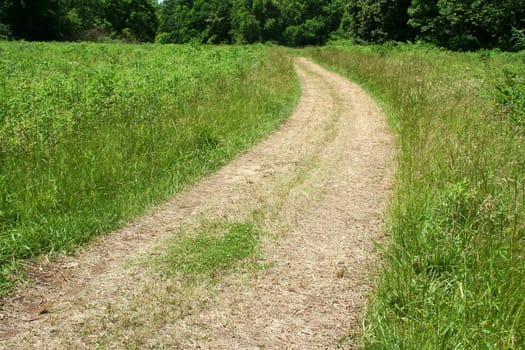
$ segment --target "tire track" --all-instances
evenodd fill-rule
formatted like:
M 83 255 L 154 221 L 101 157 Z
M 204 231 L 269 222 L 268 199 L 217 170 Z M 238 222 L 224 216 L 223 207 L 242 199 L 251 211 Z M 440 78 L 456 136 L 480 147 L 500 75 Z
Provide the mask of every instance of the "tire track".
M 392 176 L 393 144 L 384 115 L 371 99 L 359 87 L 305 59 L 296 59 L 296 68 L 304 92 L 295 112 L 283 126 L 268 138 L 232 162 L 145 217 L 102 239 L 77 257 L 65 257 L 54 263 L 43 263 L 33 268 L 34 284 L 25 288 L 0 308 L 0 348 L 13 349 L 43 348 L 50 349 L 108 347 L 231 349 L 318 349 L 353 347 L 351 340 L 340 342 L 354 328 L 358 328 L 372 283 L 369 275 L 378 265 L 373 242 L 383 239 L 382 214 L 385 208 Z M 271 234 L 262 242 L 264 259 L 272 268 L 250 274 L 237 274 L 226 277 L 212 293 L 205 287 L 197 291 L 202 301 L 182 307 L 174 300 L 173 285 L 138 262 L 157 254 L 164 241 L 177 234 L 181 228 L 195 227 L 203 220 L 221 219 L 237 221 L 252 220 L 256 212 L 262 228 Z

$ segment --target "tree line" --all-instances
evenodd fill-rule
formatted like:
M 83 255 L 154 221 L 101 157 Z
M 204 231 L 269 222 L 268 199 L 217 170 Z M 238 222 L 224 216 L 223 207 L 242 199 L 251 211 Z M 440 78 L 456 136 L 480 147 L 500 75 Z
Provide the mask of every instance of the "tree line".
M 156 2 L 149 0 L 0 0 L 0 37 L 7 38 L 42 41 L 86 40 L 93 41 L 109 37 L 132 41 L 149 42 L 154 41 L 158 27 L 158 8 Z
M 361 43 L 382 43 L 390 41 L 423 41 L 454 50 L 473 50 L 481 48 L 499 48 L 505 50 L 525 50 L 525 1 L 521 0 L 166 0 L 160 3 L 155 0 L 0 0 L 0 39 L 47 40 L 98 40 L 106 38 L 113 38 L 126 41 L 172 43 L 198 42 L 205 43 L 244 43 L 271 42 L 290 46 L 321 45 L 332 39 L 349 39 Z

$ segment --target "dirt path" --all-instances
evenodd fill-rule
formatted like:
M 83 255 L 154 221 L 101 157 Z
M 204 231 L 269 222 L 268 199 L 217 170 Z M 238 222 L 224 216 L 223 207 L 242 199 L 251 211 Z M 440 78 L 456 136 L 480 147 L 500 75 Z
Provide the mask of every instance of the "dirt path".
M 11 349 L 125 348 L 270 349 L 313 349 L 352 348 L 351 339 L 340 340 L 358 327 L 371 285 L 368 274 L 378 264 L 373 242 L 382 240 L 382 217 L 392 175 L 393 145 L 383 113 L 359 87 L 305 59 L 297 59 L 296 67 L 304 94 L 294 115 L 274 134 L 237 159 L 141 220 L 101 240 L 76 257 L 67 257 L 53 263 L 43 263 L 33 268 L 34 282 L 0 307 L 0 348 Z M 188 297 L 174 280 L 153 272 L 145 262 L 161 252 L 162 243 L 183 228 L 194 227 L 204 220 L 252 221 L 255 215 L 266 235 L 262 243 L 262 257 L 269 268 L 227 276 L 214 287 L 196 286 Z

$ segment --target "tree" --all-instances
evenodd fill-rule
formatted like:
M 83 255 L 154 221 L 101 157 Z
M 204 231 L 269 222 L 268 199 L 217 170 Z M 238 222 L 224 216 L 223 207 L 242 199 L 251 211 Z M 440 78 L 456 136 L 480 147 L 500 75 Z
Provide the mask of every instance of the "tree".
M 193 40 L 212 43 L 225 43 L 229 42 L 248 43 L 272 41 L 293 46 L 315 44 L 321 44 L 327 41 L 331 33 L 339 28 L 343 12 L 344 0 L 228 0 L 224 1 L 214 0 L 209 1 L 199 0 L 167 0 L 162 4 L 160 29 L 162 41 L 166 41 L 183 43 Z
M 290 0 L 281 2 L 281 11 L 284 31 L 283 36 L 283 43 L 289 45 L 293 46 L 316 45 L 325 43 L 329 38 L 331 33 L 337 30 L 340 24 L 343 13 L 342 9 L 344 8 L 343 1 L 337 0 Z
M 5 24 L 9 26 L 16 38 L 30 40 L 37 40 L 41 41 L 50 40 L 63 40 L 69 30 L 68 24 L 65 18 L 67 13 L 66 8 L 67 3 L 66 0 L 50 0 L 46 1 L 36 0 L 6 0 L 2 7 L 4 12 Z
M 351 37 L 367 42 L 381 43 L 388 41 L 405 41 L 412 38 L 413 34 L 411 29 L 407 24 L 409 17 L 407 12 L 412 0 L 357 0 L 349 3 L 347 11 L 348 11 L 348 28 Z
M 231 28 L 231 11 L 232 3 L 228 0 L 167 0 L 162 4 L 160 18 L 160 32 L 168 34 L 169 42 L 184 43 L 193 40 L 197 40 L 204 43 L 226 43 L 231 42 L 230 34 Z
M 416 38 L 422 40 L 432 42 L 436 42 L 437 36 L 441 34 L 436 30 L 439 26 L 438 20 L 439 10 L 437 4 L 438 0 L 412 0 L 410 7 L 408 9 L 409 18 L 408 25 L 415 29 L 417 33 Z
M 234 0 L 232 6 L 232 28 L 231 32 L 234 42 L 241 43 L 248 43 L 272 41 L 281 42 L 282 32 L 281 13 L 277 3 L 273 0 Z
M 158 21 L 156 13 L 156 8 L 154 4 L 151 0 L 105 0 L 104 5 L 105 18 L 110 23 L 112 28 L 116 35 L 123 37 L 131 35 L 130 39 L 145 42 L 154 40 L 158 26 Z
M 418 39 L 428 41 L 440 46 L 456 50 L 472 50 L 480 48 L 493 48 L 498 47 L 502 49 L 513 50 L 519 49 L 513 38 L 513 33 L 525 29 L 525 3 L 521 0 L 413 0 L 409 10 L 410 19 L 409 23 L 418 33 Z
M 106 36 L 110 34 L 112 30 L 111 25 L 106 19 L 106 8 L 103 0 L 70 0 L 66 17 L 69 27 L 68 39 L 73 40 L 95 40 L 101 36 Z
M 30 40 L 96 40 L 102 36 L 109 36 L 131 41 L 152 41 L 182 43 L 193 41 L 205 43 L 250 43 L 270 41 L 291 46 L 318 45 L 326 43 L 332 37 L 352 38 L 358 41 L 377 43 L 392 41 L 422 40 L 440 46 L 456 50 L 472 50 L 480 48 L 499 48 L 507 50 L 525 49 L 525 1 L 521 0 L 166 0 L 159 5 L 156 0 L 0 0 L 0 39 L 16 38 Z
M 137 41 L 153 41 L 158 25 L 155 0 L 21 0 L 0 0 L 0 32 L 6 28 L 12 30 L 14 37 L 27 40 L 70 40 L 85 39 L 84 33 L 94 29 L 98 29 L 121 37 L 126 35 Z
M 9 1 L 5 0 L 0 0 L 0 40 L 6 40 L 11 38 L 12 36 L 12 32 L 10 27 L 7 23 L 7 17 L 6 13 L 9 6 Z

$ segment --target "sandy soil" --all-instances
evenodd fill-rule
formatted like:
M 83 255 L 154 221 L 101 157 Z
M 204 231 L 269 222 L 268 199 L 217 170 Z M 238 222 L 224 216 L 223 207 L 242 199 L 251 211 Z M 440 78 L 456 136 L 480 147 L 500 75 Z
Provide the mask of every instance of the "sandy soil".
M 393 144 L 384 115 L 371 99 L 359 87 L 305 59 L 297 59 L 296 68 L 304 92 L 295 113 L 279 130 L 240 157 L 145 217 L 96 242 L 76 256 L 62 258 L 54 262 L 43 261 L 31 267 L 32 281 L 0 305 L 0 349 L 134 348 L 199 349 L 322 349 L 353 348 L 352 334 L 357 333 L 373 282 L 371 277 L 379 262 L 374 242 L 383 240 L 383 215 L 392 178 Z M 224 277 L 215 285 L 197 285 L 188 290 L 177 281 L 155 272 L 150 261 L 161 255 L 166 242 L 181 231 L 196 227 L 205 220 L 255 221 L 267 233 L 262 240 L 261 261 L 269 268 L 241 271 Z

